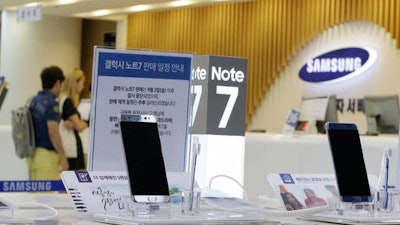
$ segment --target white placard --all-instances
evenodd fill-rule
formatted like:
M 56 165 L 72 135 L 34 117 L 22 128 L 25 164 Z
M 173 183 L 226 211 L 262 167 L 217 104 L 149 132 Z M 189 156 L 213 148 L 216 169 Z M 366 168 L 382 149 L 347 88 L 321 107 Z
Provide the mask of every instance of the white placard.
M 89 170 L 112 171 L 126 170 L 125 156 L 119 129 L 118 114 L 153 114 L 157 119 L 163 154 L 167 171 L 186 171 L 186 150 L 188 133 L 190 80 L 190 75 L 192 55 L 188 55 L 168 53 L 146 52 L 95 48 L 92 84 L 92 105 L 90 123 L 92 136 L 89 151 Z
M 23 7 L 19 7 L 17 11 L 17 22 L 29 22 L 38 21 L 42 19 L 42 6 L 40 5 L 35 5 L 37 6 Z
M 301 112 L 301 119 L 306 119 L 325 120 L 326 113 L 328 104 L 328 97 L 318 97 L 314 98 L 303 98 Z
M 277 196 L 282 201 L 282 206 L 289 210 L 297 210 L 306 208 L 310 208 L 329 205 L 335 208 L 335 203 L 339 202 L 339 192 L 337 186 L 335 174 L 302 174 L 280 173 L 278 174 L 269 174 L 267 177 L 269 182 Z M 372 175 L 368 175 L 370 187 L 375 187 L 378 181 L 376 176 Z M 306 194 L 307 190 L 313 192 L 318 200 L 313 202 L 310 202 Z M 377 190 L 371 190 L 371 193 L 375 193 Z M 288 195 L 290 195 L 291 200 L 288 199 Z
M 132 200 L 129 185 L 127 172 L 123 171 L 63 171 L 61 174 L 62 181 L 69 195 L 73 200 L 76 211 L 80 214 L 105 213 L 130 212 L 134 211 L 136 206 Z M 167 177 L 170 190 L 174 189 L 183 190 L 189 181 L 189 174 L 185 173 L 167 173 Z

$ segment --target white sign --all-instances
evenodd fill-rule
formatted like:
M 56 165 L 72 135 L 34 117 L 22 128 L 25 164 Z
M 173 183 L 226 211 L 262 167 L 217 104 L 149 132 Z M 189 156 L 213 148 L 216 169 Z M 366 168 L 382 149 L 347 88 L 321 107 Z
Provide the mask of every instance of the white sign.
M 90 215 L 94 213 L 121 213 L 132 212 L 136 210 L 137 205 L 132 201 L 131 192 L 129 187 L 128 176 L 125 171 L 63 171 L 61 174 L 62 181 L 66 190 L 73 201 L 75 208 L 79 214 L 86 214 Z M 189 179 L 189 174 L 183 173 L 168 173 L 167 175 L 170 191 L 174 189 L 181 191 L 184 190 Z
M 17 22 L 29 22 L 38 21 L 42 19 L 42 6 L 40 5 L 35 5 L 37 6 L 23 7 L 19 7 L 17 11 Z
M 267 178 L 277 196 L 281 201 L 283 207 L 290 211 L 295 210 L 324 206 L 328 206 L 328 205 L 334 209 L 339 200 L 339 191 L 337 187 L 335 174 L 302 174 L 280 173 L 278 174 L 269 174 Z M 372 175 L 368 175 L 370 187 L 375 187 L 378 181 L 376 176 Z M 372 194 L 376 192 L 376 190 L 371 190 Z
M 328 102 L 328 97 L 318 97 L 314 98 L 304 98 L 302 102 L 301 114 L 301 118 L 304 119 L 308 119 L 325 120 Z
M 89 166 L 90 170 L 111 171 L 117 171 L 126 170 L 125 156 L 119 129 L 118 114 L 153 114 L 157 119 L 163 154 L 167 171 L 186 171 L 186 151 L 188 132 L 189 110 L 190 75 L 192 56 L 179 54 L 106 49 L 96 48 L 95 53 L 92 83 L 92 100 L 90 124 L 92 136 L 89 151 Z

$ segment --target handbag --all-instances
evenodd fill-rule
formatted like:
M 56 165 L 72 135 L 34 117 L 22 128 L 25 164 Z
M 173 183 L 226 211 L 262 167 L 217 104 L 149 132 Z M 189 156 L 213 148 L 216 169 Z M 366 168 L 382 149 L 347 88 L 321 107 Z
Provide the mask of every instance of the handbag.
M 64 120 L 62 118 L 59 124 L 59 130 L 62 142 L 63 147 L 67 157 L 70 158 L 77 158 L 77 147 L 75 135 L 72 129 L 68 129 L 64 124 Z M 60 104 L 59 102 L 60 108 L 60 112 L 62 116 L 62 113 L 63 105 L 66 99 L 66 97 L 65 96 L 60 99 Z

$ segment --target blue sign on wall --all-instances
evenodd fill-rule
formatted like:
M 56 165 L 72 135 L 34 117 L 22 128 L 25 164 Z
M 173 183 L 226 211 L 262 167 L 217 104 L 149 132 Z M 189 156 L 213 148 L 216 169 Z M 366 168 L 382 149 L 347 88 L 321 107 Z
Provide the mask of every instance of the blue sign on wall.
M 353 47 L 351 48 L 345 48 L 339 49 L 325 53 L 307 61 L 300 71 L 299 76 L 302 80 L 309 82 L 318 83 L 322 82 L 341 81 L 361 74 L 373 65 L 377 58 L 376 53 L 374 50 L 367 48 L 359 48 Z

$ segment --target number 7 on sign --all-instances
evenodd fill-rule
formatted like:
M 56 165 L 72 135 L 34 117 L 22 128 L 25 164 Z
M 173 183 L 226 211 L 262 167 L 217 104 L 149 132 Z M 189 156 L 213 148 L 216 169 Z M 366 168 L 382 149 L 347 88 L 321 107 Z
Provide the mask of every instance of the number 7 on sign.
M 216 94 L 229 95 L 229 98 L 226 106 L 218 126 L 218 128 L 226 128 L 228 122 L 232 112 L 238 96 L 239 91 L 239 87 L 221 86 L 217 86 L 216 89 Z M 198 109 L 200 101 L 202 94 L 202 86 L 200 85 L 194 85 L 192 88 L 192 93 L 195 94 L 195 98 L 193 104 L 193 112 L 192 116 L 191 125 L 194 123 Z

